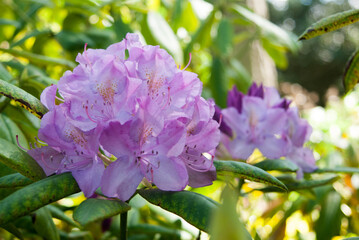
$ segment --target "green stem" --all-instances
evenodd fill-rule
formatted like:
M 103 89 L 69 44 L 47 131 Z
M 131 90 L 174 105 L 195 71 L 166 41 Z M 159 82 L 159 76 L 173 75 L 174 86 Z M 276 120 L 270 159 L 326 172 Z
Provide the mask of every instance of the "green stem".
M 127 212 L 120 214 L 120 240 L 127 240 Z

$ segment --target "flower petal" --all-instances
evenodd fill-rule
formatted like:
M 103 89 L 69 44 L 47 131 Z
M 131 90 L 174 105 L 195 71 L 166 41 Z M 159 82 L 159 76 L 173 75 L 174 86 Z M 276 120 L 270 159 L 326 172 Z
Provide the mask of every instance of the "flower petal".
M 90 197 L 96 190 L 100 185 L 101 180 L 103 173 L 105 169 L 103 164 L 101 160 L 97 159 L 97 157 L 95 157 L 94 161 L 87 166 L 87 167 L 83 168 L 73 171 L 72 172 L 73 177 L 75 178 L 80 188 L 86 197 Z
M 101 187 L 102 191 L 106 196 L 111 197 L 116 197 L 123 201 L 128 200 L 135 192 L 139 184 L 143 178 L 143 175 L 138 167 L 135 162 L 133 158 L 129 158 L 128 156 L 123 156 L 110 164 L 105 170 L 101 182 Z
M 169 191 L 180 191 L 184 189 L 188 183 L 188 176 L 186 168 L 183 162 L 177 158 L 173 157 L 174 158 L 168 158 L 164 156 L 159 156 L 160 164 L 158 168 L 153 168 L 153 181 L 159 189 Z

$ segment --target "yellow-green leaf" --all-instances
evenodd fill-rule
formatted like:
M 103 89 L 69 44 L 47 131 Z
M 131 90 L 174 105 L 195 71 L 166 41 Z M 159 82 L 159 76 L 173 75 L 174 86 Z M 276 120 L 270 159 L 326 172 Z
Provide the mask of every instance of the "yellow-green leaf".
M 355 10 L 351 10 L 343 12 L 338 13 L 322 19 L 319 21 L 313 24 L 308 28 L 304 31 L 304 32 L 299 38 L 299 40 L 306 40 L 323 34 L 329 32 L 333 31 L 353 23 L 358 21 L 359 19 L 359 9 L 353 9 Z
M 48 110 L 40 101 L 40 100 L 30 94 L 19 88 L 15 86 L 0 79 L 0 95 L 3 95 L 11 99 L 12 99 L 19 104 L 24 108 L 32 113 L 39 118 L 43 118 L 42 117 Z
M 354 88 L 359 81 L 359 50 L 352 55 L 347 64 L 344 74 L 343 80 L 345 91 L 348 92 Z

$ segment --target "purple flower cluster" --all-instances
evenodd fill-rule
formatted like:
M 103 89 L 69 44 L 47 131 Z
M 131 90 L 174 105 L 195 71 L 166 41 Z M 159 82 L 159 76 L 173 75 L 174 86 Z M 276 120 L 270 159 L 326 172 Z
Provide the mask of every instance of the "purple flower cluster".
M 182 190 L 188 185 L 195 187 L 210 185 L 216 178 L 212 155 L 220 139 L 219 123 L 212 119 L 215 111 L 213 101 L 207 101 L 201 97 L 202 85 L 196 74 L 178 69 L 172 57 L 165 51 L 156 46 L 142 46 L 136 34 L 127 34 L 126 39 L 110 46 L 105 50 L 86 50 L 75 59 L 80 64 L 72 71 L 67 71 L 57 84 L 45 89 L 41 96 L 41 101 L 50 110 L 42 119 L 38 137 L 49 145 L 27 151 L 42 167 L 48 175 L 71 171 L 86 196 L 91 196 L 99 186 L 106 196 L 127 200 L 134 194 L 138 185 L 144 178 L 162 190 L 177 191 Z
M 220 129 L 222 133 L 221 137 L 222 147 L 222 153 L 225 152 L 235 159 L 247 159 L 257 148 L 266 158 L 273 159 L 284 157 L 299 165 L 298 176 L 302 178 L 303 172 L 310 172 L 316 170 L 315 160 L 312 151 L 308 148 L 303 146 L 308 139 L 312 131 L 311 127 L 306 120 L 300 118 L 297 107 L 289 107 L 291 101 L 281 98 L 276 89 L 268 87 L 258 86 L 254 83 L 245 96 L 234 87 L 228 94 L 227 103 L 227 108 L 222 110 L 217 107 L 214 117 L 217 121 L 221 122 Z

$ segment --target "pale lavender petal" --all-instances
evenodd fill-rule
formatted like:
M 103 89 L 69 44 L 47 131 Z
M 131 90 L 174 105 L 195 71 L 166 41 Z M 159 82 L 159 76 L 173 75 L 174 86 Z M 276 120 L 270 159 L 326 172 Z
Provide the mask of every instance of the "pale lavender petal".
M 176 158 L 169 158 L 161 156 L 159 160 L 160 164 L 158 168 L 153 167 L 153 181 L 159 189 L 169 191 L 179 191 L 183 190 L 188 183 L 188 176 L 186 168 L 184 163 Z
M 126 156 L 124 156 L 119 158 L 114 162 L 109 165 L 105 170 L 101 182 L 101 189 L 104 194 L 109 197 L 114 197 L 118 198 L 123 201 L 128 200 L 135 192 L 139 184 L 143 178 L 143 175 L 140 170 L 137 166 L 135 160 Z
M 64 155 L 60 152 L 51 147 L 47 146 L 43 146 L 45 147 L 31 149 L 27 152 L 30 156 L 36 160 L 37 162 L 42 168 L 47 176 L 57 172 L 59 169 L 61 165 L 62 160 L 64 159 Z
M 97 159 L 97 157 L 96 156 L 92 163 L 88 164 L 86 167 L 73 171 L 72 172 L 73 177 L 75 178 L 81 190 L 84 194 L 86 197 L 90 197 L 96 190 L 100 185 L 101 180 L 103 173 L 105 169 L 103 164 L 101 160 Z
M 137 131 L 138 129 L 131 130 L 131 122 L 127 122 L 123 125 L 119 122 L 110 122 L 106 128 L 103 131 L 99 139 L 100 143 L 104 149 L 112 154 L 117 157 L 125 155 L 133 155 L 133 149 L 136 149 L 136 143 L 130 136 L 130 131 Z
M 188 185 L 195 188 L 207 186 L 212 185 L 213 181 L 215 181 L 217 177 L 216 170 L 214 166 L 212 166 L 208 171 L 204 172 L 199 172 L 194 170 L 190 168 L 187 168 L 188 175 L 189 177 L 189 181 Z
M 56 85 L 52 85 L 48 87 L 44 89 L 44 90 L 41 94 L 40 99 L 43 104 L 50 110 L 52 110 L 55 106 L 55 101 L 57 89 L 57 87 Z
M 274 159 L 279 158 L 283 156 L 287 153 L 289 146 L 290 148 L 290 143 L 288 142 L 286 138 L 279 138 L 275 136 L 267 136 L 263 138 L 259 145 L 258 143 L 258 148 L 264 156 L 270 159 Z

